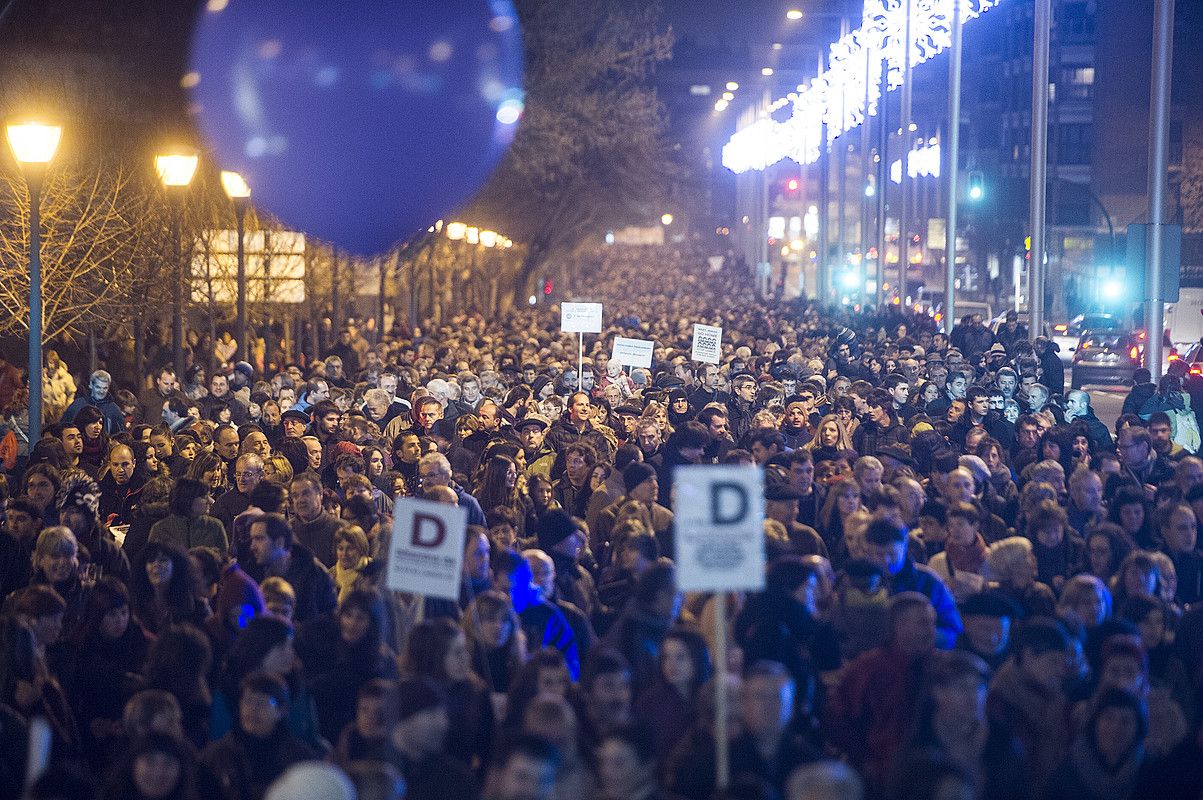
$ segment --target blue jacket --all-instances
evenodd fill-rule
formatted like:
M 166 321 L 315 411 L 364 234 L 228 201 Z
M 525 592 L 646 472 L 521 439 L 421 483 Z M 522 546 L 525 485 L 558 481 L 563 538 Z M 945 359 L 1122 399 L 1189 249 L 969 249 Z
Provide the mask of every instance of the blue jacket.
M 891 596 L 904 592 L 913 591 L 928 597 L 936 613 L 937 620 L 936 645 L 942 649 L 953 649 L 957 639 L 964 628 L 953 597 L 938 575 L 926 566 L 916 564 L 908 557 L 904 565 L 889 581 L 889 592 Z
M 461 487 L 453 483 L 451 487 L 456 493 L 458 500 L 458 505 L 467 511 L 467 524 L 487 527 L 486 519 L 482 509 L 477 499 L 466 491 Z

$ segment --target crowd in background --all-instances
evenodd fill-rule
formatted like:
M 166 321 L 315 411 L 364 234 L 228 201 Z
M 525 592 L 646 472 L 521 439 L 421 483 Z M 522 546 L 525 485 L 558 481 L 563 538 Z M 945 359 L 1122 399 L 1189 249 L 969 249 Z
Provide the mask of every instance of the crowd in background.
M 262 375 L 228 351 L 219 369 L 161 367 L 138 386 L 117 386 L 107 371 L 75 376 L 59 361 L 62 417 L 7 466 L 0 562 L 0 796 L 20 796 L 31 732 L 49 728 L 48 760 L 28 796 L 50 798 L 377 798 L 525 800 L 708 800 L 712 798 L 1192 798 L 1203 790 L 1203 559 L 1197 542 L 1203 487 L 1196 409 L 1203 408 L 1203 383 L 1176 362 L 1156 386 L 1140 371 L 1115 425 L 1100 422 L 1085 391 L 1068 391 L 1055 343 L 1030 336 L 1013 314 L 996 326 L 971 314 L 944 333 L 933 318 L 894 307 L 878 312 L 757 301 L 748 284 L 686 247 L 610 248 L 577 281 L 583 296 L 604 303 L 604 333 L 585 336 L 583 369 L 553 307 L 528 308 L 494 320 L 463 312 L 444 324 L 370 342 L 353 319 L 321 360 Z M 766 590 L 730 595 L 721 620 L 713 596 L 680 593 L 674 574 L 673 472 L 682 464 L 738 464 L 765 471 Z M 459 505 L 468 517 L 458 602 L 390 590 L 386 580 L 394 506 L 408 497 Z M 655 341 L 652 368 L 631 368 L 610 358 L 615 335 Z M 691 361 L 693 323 L 723 327 L 720 364 Z M 715 729 L 730 734 L 730 785 L 716 795 Z M 719 625 L 732 643 L 726 664 L 710 658 Z M 717 694 L 730 696 L 728 719 L 717 719 Z

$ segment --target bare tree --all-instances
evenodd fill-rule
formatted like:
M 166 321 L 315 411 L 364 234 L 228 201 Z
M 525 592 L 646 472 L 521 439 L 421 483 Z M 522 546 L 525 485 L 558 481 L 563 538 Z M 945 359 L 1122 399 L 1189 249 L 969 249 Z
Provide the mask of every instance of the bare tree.
M 469 213 L 490 221 L 528 247 L 513 283 L 513 301 L 522 302 L 535 276 L 550 257 L 572 251 L 583 239 L 607 228 L 648 219 L 678 173 L 665 139 L 666 115 L 652 85 L 655 64 L 671 57 L 672 34 L 661 30 L 655 2 L 636 8 L 619 0 L 563 0 L 553 3 L 525 0 L 519 3 L 527 52 L 525 113 L 515 141 Z
M 142 201 L 130 173 L 119 166 L 100 163 L 57 163 L 48 175 L 42 193 L 42 247 L 43 341 L 78 335 L 92 325 L 103 325 L 112 319 L 114 308 L 124 307 L 131 281 L 131 254 L 140 238 L 137 232 Z M 3 170 L 0 174 L 0 310 L 0 334 L 17 334 L 29 332 L 30 251 L 30 202 L 26 185 L 18 173 Z

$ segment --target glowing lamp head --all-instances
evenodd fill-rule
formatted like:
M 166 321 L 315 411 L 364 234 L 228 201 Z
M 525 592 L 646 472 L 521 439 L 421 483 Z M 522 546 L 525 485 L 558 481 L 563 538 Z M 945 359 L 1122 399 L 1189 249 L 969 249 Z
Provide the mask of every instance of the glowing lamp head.
M 185 187 L 190 184 L 195 174 L 198 164 L 198 155 L 194 154 L 176 154 L 160 155 L 155 157 L 155 167 L 161 181 L 166 187 Z
M 786 12 L 786 19 L 790 21 L 800 21 L 803 17 L 803 12 L 799 9 L 791 9 Z
M 221 180 L 223 188 L 228 197 L 233 200 L 246 199 L 250 197 L 251 191 L 249 186 L 243 177 L 239 173 L 231 171 L 221 171 Z
M 498 245 L 498 235 L 496 232 L 489 230 L 484 230 L 480 232 L 479 237 L 480 244 L 488 248 L 492 248 Z
M 844 287 L 849 290 L 854 290 L 860 285 L 860 278 L 858 274 L 853 271 L 842 273 L 841 282 Z
M 535 295 L 531 295 L 528 299 L 529 305 L 534 306 L 537 304 L 537 298 Z
M 10 147 L 17 161 L 22 164 L 47 164 L 52 160 L 60 142 L 62 130 L 60 126 L 34 122 L 7 124 L 7 135 Z
M 969 198 L 974 201 L 982 199 L 983 195 L 983 189 L 979 186 L 972 186 L 969 191 Z
M 455 241 L 463 240 L 466 237 L 467 225 L 461 222 L 451 222 L 446 225 L 446 235 L 448 239 Z
M 867 183 L 864 190 L 864 196 L 870 198 L 875 197 L 876 193 L 876 189 L 874 183 Z
M 480 243 L 480 232 L 479 228 L 473 227 L 466 228 L 465 237 L 466 241 L 470 244 L 475 245 Z
M 761 71 L 762 76 L 767 77 L 771 77 L 774 73 L 774 69 L 770 67 L 764 67 Z
M 1120 298 L 1123 292 L 1123 287 L 1120 281 L 1112 279 L 1103 283 L 1102 288 L 1102 295 L 1107 300 L 1116 300 Z
M 674 219 L 673 215 L 667 213 L 662 215 L 661 219 L 662 225 L 668 226 L 672 224 Z

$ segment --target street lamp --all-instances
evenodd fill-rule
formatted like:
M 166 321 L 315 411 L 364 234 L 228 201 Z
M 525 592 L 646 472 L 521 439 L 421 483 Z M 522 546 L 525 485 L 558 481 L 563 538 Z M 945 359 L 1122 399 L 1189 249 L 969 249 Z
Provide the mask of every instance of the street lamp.
M 446 235 L 449 240 L 456 241 L 464 239 L 467 231 L 467 224 L 460 222 L 451 222 L 446 225 Z
M 239 173 L 230 171 L 221 171 L 221 180 L 224 190 L 233 203 L 236 219 L 237 243 L 237 283 L 236 316 L 237 340 L 240 357 L 246 361 L 250 361 L 250 351 L 247 333 L 247 281 L 245 255 L 245 217 L 251 192 L 249 185 Z
M 60 126 L 34 122 L 8 123 L 7 134 L 10 147 L 21 168 L 30 195 L 30 332 L 28 358 L 29 405 L 28 426 L 28 440 L 31 446 L 40 440 L 43 404 L 42 397 L 42 308 L 40 246 L 40 193 L 46 170 L 58 147 L 62 131 Z
M 803 18 L 803 14 L 802 10 L 798 9 L 791 9 L 786 12 L 786 19 L 789 21 L 798 21 Z
M 668 226 L 672 224 L 674 220 L 673 214 L 666 213 L 661 216 L 661 221 L 664 226 Z
M 155 157 L 155 167 L 160 179 L 169 195 L 175 197 L 176 208 L 173 217 L 173 240 L 176 274 L 173 284 L 173 363 L 177 371 L 185 368 L 183 353 L 184 307 L 184 273 L 180 240 L 181 234 L 183 207 L 183 193 L 190 184 L 197 168 L 198 156 L 194 153 L 177 153 L 160 154 Z

